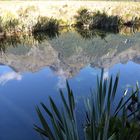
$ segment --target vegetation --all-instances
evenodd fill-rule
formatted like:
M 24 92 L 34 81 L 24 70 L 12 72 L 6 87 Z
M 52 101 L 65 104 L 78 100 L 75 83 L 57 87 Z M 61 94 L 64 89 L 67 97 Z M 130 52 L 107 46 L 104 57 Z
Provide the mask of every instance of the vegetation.
M 91 96 L 85 100 L 85 120 L 82 133 L 83 132 L 85 137 L 81 139 L 90 140 L 127 140 L 140 140 L 140 127 L 139 123 L 140 104 L 138 96 L 139 96 L 139 88 L 137 83 L 135 88 L 132 89 L 131 94 L 127 95 L 129 90 L 125 90 L 118 104 L 114 107 L 114 103 L 117 92 L 119 78 L 118 74 L 113 81 L 112 75 L 109 79 L 103 79 L 103 70 L 99 79 L 97 76 L 97 86 L 96 90 L 93 90 Z M 68 100 L 65 98 L 64 94 L 60 89 L 60 96 L 63 104 L 61 109 L 57 107 L 57 106 L 51 97 L 49 98 L 50 102 L 50 108 L 46 107 L 42 102 L 41 105 L 43 109 L 47 114 L 49 118 L 49 121 L 46 120 L 41 110 L 37 106 L 36 109 L 39 118 L 43 128 L 41 128 L 35 124 L 35 130 L 40 134 L 50 140 L 81 140 L 80 135 L 77 126 L 81 125 L 76 121 L 76 115 L 75 110 L 76 106 L 74 97 L 73 92 L 70 87 L 67 81 Z
M 115 27 L 113 26 L 117 27 L 119 26 L 121 22 L 120 22 L 121 20 L 116 16 L 109 16 L 104 12 L 102 13 L 98 11 L 99 12 L 92 12 L 87 9 L 83 8 L 85 9 L 82 9 L 78 10 L 77 15 L 75 17 L 76 21 L 76 25 L 77 27 L 81 27 L 82 25 L 82 27 L 97 28 L 106 28 Z
M 8 32 L 13 33 L 11 32 L 16 32 L 17 28 L 17 27 L 19 24 L 19 23 L 18 19 L 9 19 L 3 23 L 3 29 Z
M 129 20 L 124 21 L 120 15 L 117 16 L 113 15 L 109 15 L 105 12 L 95 11 L 94 12 L 86 8 L 82 8 L 78 10 L 77 15 L 73 17 L 71 22 L 66 20 L 65 21 L 60 18 L 57 19 L 52 17 L 50 19 L 47 15 L 45 16 L 40 16 L 38 10 L 39 10 L 37 6 L 27 6 L 29 7 L 19 8 L 16 12 L 11 13 L 10 11 L 5 11 L 1 14 L 0 19 L 0 32 L 3 32 L 9 35 L 17 34 L 22 33 L 31 33 L 35 34 L 39 32 L 47 32 L 51 34 L 53 34 L 49 32 L 54 32 L 52 33 L 58 32 L 58 31 L 60 27 L 76 25 L 76 27 L 85 30 L 90 30 L 101 29 L 109 32 L 113 32 L 118 33 L 120 29 L 123 26 L 132 27 L 136 28 L 140 26 L 140 20 L 137 16 Z M 129 14 L 126 15 L 129 17 Z M 72 20 L 75 19 L 75 22 Z M 3 35 L 5 34 L 0 34 Z
M 82 8 L 83 9 L 79 9 L 77 12 L 77 15 L 75 16 L 76 22 L 76 27 L 81 27 L 90 25 L 90 24 L 92 20 L 92 14 L 88 9 Z
M 8 35 L 13 35 L 14 32 L 14 34 L 21 33 L 26 33 L 24 32 L 28 33 L 32 32 L 34 34 L 38 32 L 48 32 L 48 34 L 52 34 L 51 35 L 55 33 L 56 31 L 57 33 L 59 29 L 58 26 L 59 28 L 59 23 L 56 19 L 44 17 L 38 17 L 37 23 L 35 24 L 26 25 L 23 23 L 22 22 L 23 19 L 21 17 L 21 20 L 14 18 L 10 18 L 10 17 L 6 19 L 0 18 L 0 32 L 4 32 Z M 28 24 L 27 22 L 26 24 Z
M 40 32 L 51 32 L 51 30 L 54 31 L 58 31 L 59 23 L 56 19 L 50 18 L 50 19 L 46 17 L 38 17 L 38 21 L 37 22 L 33 27 L 33 33 Z
M 76 30 L 73 28 L 62 28 L 64 29 L 58 31 L 44 32 L 39 32 L 27 34 L 26 33 L 9 35 L 1 36 L 0 39 L 0 51 L 6 51 L 10 47 L 16 47 L 20 45 L 18 44 L 29 46 L 27 45 L 32 46 L 36 43 L 43 43 L 47 41 L 58 51 L 60 51 L 63 55 L 64 62 L 68 58 L 78 54 L 77 47 L 80 51 L 82 49 L 86 56 L 88 53 L 88 60 L 91 56 L 90 60 L 93 64 L 95 61 L 94 57 L 98 58 L 101 57 L 109 52 L 110 56 L 115 49 L 116 54 L 117 56 L 121 49 L 121 51 L 125 51 L 133 46 L 136 49 L 140 49 L 138 48 L 139 40 L 139 34 L 137 33 L 140 29 L 130 28 L 120 28 L 123 29 L 118 32 L 94 29 L 93 30 L 85 29 L 80 29 L 76 28 Z M 128 43 L 128 47 L 125 47 L 126 44 L 122 44 L 123 41 L 124 43 L 124 38 L 130 40 L 136 40 L 131 42 L 133 43 Z M 110 45 L 106 45 L 107 42 L 111 42 L 111 44 Z M 78 62 L 84 63 L 86 63 L 81 60 Z M 100 38 L 104 40 L 103 43 L 100 39 Z M 116 43 L 119 45 L 114 45 L 112 44 Z M 92 40 L 94 40 L 95 44 L 94 45 Z M 113 34 L 115 33 L 119 33 L 117 35 Z M 106 66 L 105 62 L 103 65 Z M 54 39 L 53 40 L 53 41 L 50 40 Z M 63 46 L 62 44 L 63 41 Z
M 134 18 L 130 21 L 124 23 L 125 26 L 131 27 L 135 27 L 136 28 L 140 26 L 140 18 L 134 17 L 136 18 Z
M 106 28 L 104 29 L 113 28 L 119 28 L 119 27 L 122 23 L 121 17 L 120 19 L 118 16 L 109 16 L 104 12 L 102 13 L 98 11 L 97 13 L 93 14 L 93 16 L 90 27 L 93 28 Z
M 33 32 L 31 33 L 42 32 L 58 32 L 59 23 L 58 20 L 57 20 L 53 18 L 49 18 L 46 16 L 33 16 L 36 14 L 36 10 L 38 13 L 38 11 L 37 7 L 31 6 L 30 6 L 26 8 L 20 8 L 17 12 L 17 14 L 10 13 L 9 11 L 3 13 L 1 17 L 0 18 L 0 32 L 6 32 L 8 35 L 14 33 L 24 33 L 24 32 L 28 33 Z
M 101 11 L 93 12 L 85 8 L 81 8 L 83 9 L 78 10 L 77 15 L 75 17 L 76 27 L 80 29 L 82 28 L 84 30 L 86 29 L 87 30 L 100 29 L 110 32 L 118 33 L 120 29 L 125 27 L 124 26 L 128 27 L 132 27 L 136 29 L 137 28 L 140 26 L 140 19 L 136 17 L 131 19 L 132 20 L 125 22 L 127 21 L 124 21 L 121 17 L 117 16 L 110 15 L 110 16 L 105 12 L 99 12 Z

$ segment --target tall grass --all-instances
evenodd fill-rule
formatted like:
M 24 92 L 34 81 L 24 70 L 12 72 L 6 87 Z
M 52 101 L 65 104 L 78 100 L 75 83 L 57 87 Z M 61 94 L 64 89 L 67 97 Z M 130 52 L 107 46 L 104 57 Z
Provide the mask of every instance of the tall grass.
M 15 32 L 19 29 L 18 28 L 17 26 L 19 25 L 19 20 L 17 19 L 11 19 L 13 18 L 9 19 L 3 23 L 3 29 L 8 32 Z
M 97 76 L 97 88 L 92 92 L 91 97 L 85 100 L 85 120 L 83 128 L 85 137 L 82 139 L 89 140 L 140 140 L 140 126 L 138 122 L 139 118 L 140 104 L 138 96 L 139 94 L 139 88 L 137 84 L 135 89 L 133 87 L 131 94 L 127 97 L 128 90 L 125 90 L 120 100 L 114 110 L 114 101 L 117 93 L 117 89 L 119 81 L 119 75 L 116 76 L 114 80 L 112 76 L 108 79 L 103 79 L 103 70 L 99 79 Z M 39 118 L 42 125 L 42 128 L 36 125 L 34 129 L 40 134 L 50 140 L 80 140 L 80 135 L 78 131 L 77 125 L 79 125 L 76 119 L 76 115 L 75 111 L 76 105 L 72 90 L 71 90 L 67 81 L 67 88 L 68 98 L 66 99 L 63 92 L 60 89 L 60 95 L 62 103 L 62 108 L 58 107 L 55 103 L 51 97 L 49 97 L 50 105 L 49 109 L 45 104 L 41 103 L 43 109 L 49 117 L 49 121 L 46 121 L 46 119 L 39 107 L 35 107 Z M 49 125 L 51 122 L 51 126 Z

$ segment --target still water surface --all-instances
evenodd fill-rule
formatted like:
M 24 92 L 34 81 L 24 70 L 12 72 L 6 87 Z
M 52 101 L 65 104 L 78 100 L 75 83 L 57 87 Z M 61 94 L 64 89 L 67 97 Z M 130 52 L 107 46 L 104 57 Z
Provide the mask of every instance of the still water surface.
M 38 124 L 39 122 L 36 114 L 35 107 L 37 105 L 41 102 L 48 104 L 48 96 L 50 96 L 59 104 L 59 89 L 61 88 L 65 91 L 65 82 L 68 78 L 71 87 L 72 87 L 77 104 L 80 104 L 83 98 L 89 95 L 90 88 L 96 87 L 96 76 L 100 74 L 101 68 L 105 69 L 104 77 L 107 77 L 112 74 L 114 75 L 119 72 L 121 75 L 117 99 L 121 96 L 121 92 L 127 85 L 135 85 L 136 81 L 140 82 L 140 33 L 130 34 L 132 35 L 115 34 L 100 32 L 89 34 L 74 31 L 70 30 L 71 31 L 65 31 L 54 37 L 43 36 L 29 37 L 26 36 L 9 38 L 6 40 L 1 40 L 0 47 L 1 48 L 0 55 L 0 140 L 39 140 L 40 136 L 33 130 L 33 124 Z M 77 110 L 79 115 L 83 110 Z

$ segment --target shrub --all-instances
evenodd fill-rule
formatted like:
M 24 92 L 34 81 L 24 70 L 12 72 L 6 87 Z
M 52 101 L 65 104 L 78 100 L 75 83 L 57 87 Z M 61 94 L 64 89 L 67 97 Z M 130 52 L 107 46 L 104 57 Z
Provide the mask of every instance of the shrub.
M 91 13 L 88 9 L 84 8 L 83 8 L 79 10 L 78 9 L 77 15 L 75 17 L 76 22 L 76 26 L 79 27 L 85 26 L 90 24 L 92 18 L 92 14 Z
M 39 32 L 45 32 L 58 31 L 59 23 L 56 19 L 45 17 L 38 17 L 38 20 L 36 24 L 35 23 L 35 27 L 34 25 L 32 30 L 34 32 L 32 33 Z
M 96 28 L 100 29 L 104 29 L 119 28 L 119 27 L 122 23 L 122 19 L 121 18 L 117 16 L 112 16 L 114 15 L 110 16 L 108 15 L 104 12 L 102 13 L 98 11 L 99 12 L 92 12 L 84 8 L 85 9 L 80 9 L 77 13 L 77 15 L 75 17 L 76 23 L 76 27 L 81 27 L 79 28 L 84 27 L 84 28 L 86 27 L 91 29 Z
M 118 28 L 121 24 L 121 20 L 122 22 L 121 18 L 120 18 L 117 16 L 109 16 L 104 12 L 102 13 L 98 11 L 98 12 L 93 14 L 92 23 L 91 21 L 90 28 L 99 28 L 99 29 L 103 28 L 107 29 L 112 28 Z
M 140 140 L 140 127 L 138 123 L 139 116 L 140 110 L 140 103 L 138 98 L 139 90 L 138 86 L 136 86 L 136 89 L 133 89 L 131 95 L 126 98 L 126 94 L 128 93 L 128 90 L 125 90 L 122 97 L 113 112 L 111 111 L 114 106 L 114 101 L 117 91 L 119 76 L 117 75 L 114 81 L 112 76 L 108 79 L 103 79 L 103 70 L 99 80 L 97 77 L 97 89 L 92 92 L 91 97 L 86 99 L 85 104 L 86 108 L 86 112 L 85 123 L 84 128 L 83 126 L 85 138 L 81 139 L 90 140 L 127 140 L 133 140 L 131 139 Z M 41 128 L 35 125 L 35 130 L 50 140 L 80 140 L 77 125 L 75 110 L 76 105 L 75 102 L 72 90 L 70 88 L 68 82 L 67 84 L 68 99 L 65 98 L 63 93 L 64 92 L 60 91 L 60 95 L 63 105 L 61 109 L 57 107 L 57 106 L 51 97 L 49 98 L 50 102 L 50 109 L 42 103 L 41 104 L 44 110 L 47 114 L 49 118 L 50 122 L 47 122 L 39 107 L 36 107 L 36 110 L 41 123 L 43 128 Z M 52 128 L 48 125 L 51 123 Z

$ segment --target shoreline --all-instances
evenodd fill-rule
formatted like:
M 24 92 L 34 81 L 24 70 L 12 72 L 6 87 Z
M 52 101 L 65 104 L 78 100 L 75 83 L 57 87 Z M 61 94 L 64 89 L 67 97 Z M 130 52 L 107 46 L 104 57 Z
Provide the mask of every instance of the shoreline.
M 33 6 L 37 8 L 38 12 L 39 13 L 34 13 L 37 15 L 51 17 L 58 19 L 61 19 L 68 22 L 72 22 L 73 20 L 73 18 L 76 14 L 77 10 L 81 8 L 81 7 L 86 8 L 90 10 L 97 11 L 103 11 L 107 12 L 108 15 L 116 15 L 120 16 L 126 20 L 126 19 L 130 20 L 131 18 L 135 16 L 140 17 L 140 2 L 124 2 L 100 1 L 13 1 L 0 1 L 0 8 L 1 12 L 3 11 L 8 11 L 16 15 L 17 14 L 16 12 L 21 8 L 26 8 L 30 6 Z M 0 14 L 1 15 L 2 13 Z
M 105 12 L 106 14 L 106 18 L 107 18 L 118 16 L 123 21 L 122 25 L 130 26 L 134 24 L 135 24 L 135 19 L 136 17 L 139 24 L 140 22 L 140 2 L 132 2 L 128 1 L 124 2 L 102 1 L 13 1 L 0 1 L 0 18 L 3 22 L 0 22 L 0 37 L 2 33 L 3 34 L 19 33 L 23 32 L 28 33 L 32 32 L 35 25 L 39 23 L 39 25 L 37 30 L 42 30 L 39 26 L 41 27 L 44 24 L 49 24 L 50 21 L 52 23 L 50 24 L 55 24 L 54 29 L 60 27 L 58 28 L 68 27 L 72 27 L 76 25 L 76 21 L 75 17 L 81 15 L 78 15 L 77 11 L 82 8 L 88 9 L 91 12 L 98 12 L 98 11 L 102 13 Z M 43 22 L 38 20 L 38 17 L 46 18 Z

